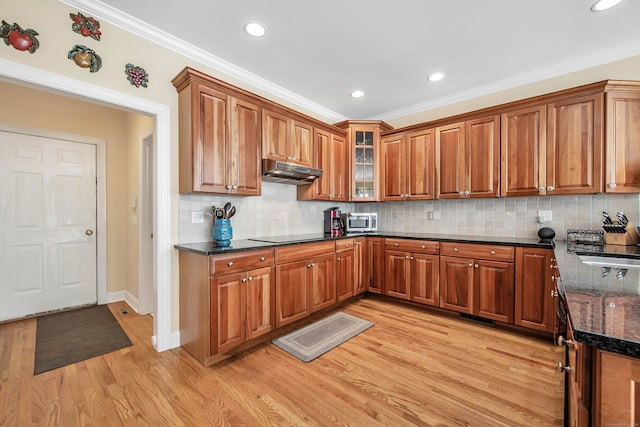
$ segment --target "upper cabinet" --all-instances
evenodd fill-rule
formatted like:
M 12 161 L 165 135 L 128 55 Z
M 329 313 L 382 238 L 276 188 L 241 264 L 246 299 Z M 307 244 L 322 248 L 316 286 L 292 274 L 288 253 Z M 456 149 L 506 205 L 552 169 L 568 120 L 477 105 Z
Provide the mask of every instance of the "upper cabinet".
M 348 174 L 349 166 L 347 161 L 348 153 L 347 141 L 344 133 L 338 130 L 332 131 L 317 127 L 314 130 L 314 167 L 324 170 L 322 177 L 318 178 L 310 185 L 302 185 L 297 187 L 297 194 L 298 200 L 317 200 L 348 201 L 348 196 L 347 190 L 348 186 Z
M 347 121 L 334 125 L 342 129 L 348 129 L 350 184 L 349 188 L 350 200 L 355 202 L 364 201 L 380 201 L 380 197 L 378 185 L 380 164 L 380 132 L 392 129 L 386 123 L 379 121 Z
M 438 127 L 435 131 L 436 151 L 435 150 L 437 183 L 436 190 L 437 198 L 444 199 L 460 198 L 493 197 L 498 197 L 499 158 L 500 152 L 500 116 L 496 115 Z
M 605 191 L 613 193 L 640 193 L 640 82 L 621 82 L 613 81 L 606 93 L 606 156 Z
M 405 134 L 382 137 L 382 152 L 383 166 L 381 170 L 382 195 L 381 200 L 385 201 L 404 200 L 424 200 L 435 199 L 435 178 L 434 167 L 435 139 L 434 129 L 426 129 Z
M 313 163 L 313 126 L 309 123 L 297 120 L 286 114 L 265 108 L 262 117 L 263 147 L 264 157 L 270 159 L 294 163 L 305 166 L 312 167 Z
M 186 67 L 172 82 L 179 92 L 179 154 L 180 158 L 179 189 L 181 193 L 201 192 L 246 195 L 261 195 L 260 165 L 261 159 L 261 107 L 250 98 L 223 83 Z

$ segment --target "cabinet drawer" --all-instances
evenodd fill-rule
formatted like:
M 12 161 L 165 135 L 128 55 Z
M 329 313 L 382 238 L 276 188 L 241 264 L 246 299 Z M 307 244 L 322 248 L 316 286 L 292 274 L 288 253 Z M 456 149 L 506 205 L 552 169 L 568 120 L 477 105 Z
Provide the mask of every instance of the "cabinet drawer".
M 429 254 L 439 254 L 440 243 L 436 241 L 415 240 L 386 238 L 385 241 L 385 250 L 396 250 L 408 252 L 413 252 Z
M 335 253 L 335 241 L 321 241 L 323 242 L 308 243 L 304 244 L 292 245 L 276 248 L 276 254 L 277 264 L 279 264 L 301 260 L 307 260 L 317 256 Z
M 479 244 L 441 242 L 441 254 L 449 256 L 462 257 L 478 259 L 503 261 L 510 262 L 514 261 L 515 248 L 510 246 L 503 246 Z
M 273 249 L 269 249 L 242 253 L 234 253 L 226 255 L 210 256 L 210 276 L 213 277 L 250 270 L 263 267 L 273 266 L 275 259 Z
M 352 250 L 354 247 L 354 239 L 343 239 L 335 242 L 336 246 L 335 247 L 335 252 L 339 252 L 347 250 Z

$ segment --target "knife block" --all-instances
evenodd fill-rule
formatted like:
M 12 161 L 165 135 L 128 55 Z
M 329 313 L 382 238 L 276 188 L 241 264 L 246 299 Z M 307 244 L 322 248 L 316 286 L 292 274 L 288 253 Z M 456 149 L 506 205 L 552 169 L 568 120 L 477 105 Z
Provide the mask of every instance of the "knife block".
M 627 246 L 640 244 L 640 236 L 636 227 L 630 222 L 625 226 L 625 233 L 616 233 L 606 232 L 605 236 L 605 240 L 606 244 L 617 245 L 622 245 Z

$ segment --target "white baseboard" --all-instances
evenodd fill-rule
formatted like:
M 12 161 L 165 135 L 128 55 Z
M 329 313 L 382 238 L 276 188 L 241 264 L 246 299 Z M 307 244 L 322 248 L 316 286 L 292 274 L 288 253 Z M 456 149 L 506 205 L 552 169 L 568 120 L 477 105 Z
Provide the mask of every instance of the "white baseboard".
M 139 305 L 138 299 L 131 294 L 127 291 L 118 291 L 116 292 L 109 292 L 107 296 L 107 302 L 109 303 L 121 301 L 125 301 L 132 309 L 138 313 Z
M 107 303 L 111 303 L 125 300 L 125 291 L 118 291 L 116 292 L 109 292 L 107 295 Z

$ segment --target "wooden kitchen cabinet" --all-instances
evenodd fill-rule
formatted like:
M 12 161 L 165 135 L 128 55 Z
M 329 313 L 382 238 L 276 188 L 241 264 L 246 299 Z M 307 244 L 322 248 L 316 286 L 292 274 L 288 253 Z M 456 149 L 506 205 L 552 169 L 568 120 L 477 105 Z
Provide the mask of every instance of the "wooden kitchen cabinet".
M 385 280 L 384 293 L 390 296 L 410 300 L 424 304 L 438 306 L 439 302 L 439 266 L 438 261 L 439 243 L 430 241 L 399 239 L 392 239 L 386 238 L 385 243 Z
M 590 346 L 581 343 L 575 340 L 571 326 L 569 321 L 566 341 L 559 341 L 560 344 L 566 344 L 567 352 L 567 365 L 569 368 L 567 371 L 567 406 L 566 410 L 568 427 L 588 427 L 590 424 L 590 411 L 592 400 L 591 388 L 592 380 L 592 350 Z
M 436 141 L 436 149 L 435 153 L 437 182 L 436 187 L 436 198 L 498 197 L 499 188 L 500 130 L 500 115 L 493 115 L 488 117 L 437 127 L 435 131 Z
M 367 237 L 356 237 L 354 240 L 354 295 L 358 295 L 368 290 L 368 264 L 367 241 Z
M 262 125 L 263 143 L 262 148 L 265 158 L 298 164 L 304 166 L 312 167 L 313 163 L 313 125 L 292 117 L 286 113 L 270 109 L 264 108 L 262 112 Z
M 382 201 L 413 200 L 425 200 L 434 199 L 435 183 L 434 159 L 435 153 L 435 134 L 433 129 L 428 129 L 405 134 L 382 137 L 382 150 L 383 166 L 381 171 Z
M 252 196 L 261 194 L 261 108 L 259 104 L 240 91 L 235 91 L 233 87 L 189 68 L 185 68 L 173 81 L 179 95 L 179 192 L 184 193 L 200 192 L 245 195 Z
M 639 395 L 640 385 L 640 359 L 620 355 L 596 349 L 595 356 L 595 386 L 594 413 L 593 417 L 595 426 L 631 426 L 640 424 L 640 399 Z
M 355 243 L 353 239 L 344 239 L 336 242 L 336 280 L 337 298 L 338 302 L 342 301 L 354 295 L 355 287 L 355 272 Z
M 606 158 L 605 189 L 606 193 L 640 193 L 640 82 L 625 82 L 611 81 L 606 93 Z
M 331 241 L 287 246 L 275 249 L 278 262 L 276 266 L 276 291 L 275 295 L 276 303 L 276 328 L 303 318 L 315 311 L 325 308 L 336 303 L 335 243 Z
M 366 275 L 364 279 L 367 284 L 368 292 L 382 294 L 385 277 L 385 258 L 384 254 L 385 250 L 384 241 L 386 239 L 379 237 L 366 237 L 366 243 L 367 247 L 366 252 L 367 262 Z
M 215 361 L 215 356 L 234 348 L 247 341 L 271 331 L 275 322 L 272 307 L 274 292 L 273 266 L 275 258 L 273 249 L 267 249 L 212 256 L 205 256 L 181 250 L 179 255 L 180 271 L 180 332 L 181 346 L 206 367 Z
M 323 175 L 315 180 L 311 185 L 302 185 L 297 187 L 297 196 L 298 200 L 317 200 L 348 201 L 348 173 L 349 167 L 347 159 L 348 153 L 347 141 L 344 135 L 339 134 L 323 129 L 316 127 L 314 130 L 314 147 L 315 151 L 314 160 L 314 167 L 322 169 Z
M 392 129 L 389 125 L 381 121 L 346 121 L 334 125 L 337 127 L 348 131 L 349 160 L 350 170 L 349 187 L 350 201 L 357 202 L 376 201 L 380 200 L 379 187 L 379 180 L 381 156 L 380 149 L 380 132 Z
M 478 316 L 506 323 L 513 323 L 514 317 L 514 248 L 504 246 L 456 243 L 442 242 L 441 246 L 440 267 L 440 307 Z
M 546 176 L 546 194 L 551 195 L 580 194 L 592 194 L 602 192 L 603 150 L 603 93 L 572 97 L 552 102 L 547 105 L 547 153 Z
M 554 293 L 555 287 L 553 276 L 557 274 L 553 251 L 552 249 L 517 247 L 516 251 L 515 312 L 514 324 L 528 328 L 553 333 L 557 324 L 554 320 L 556 316 L 556 297 Z

